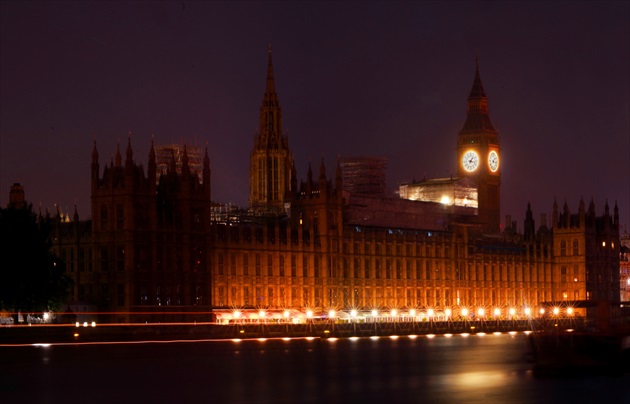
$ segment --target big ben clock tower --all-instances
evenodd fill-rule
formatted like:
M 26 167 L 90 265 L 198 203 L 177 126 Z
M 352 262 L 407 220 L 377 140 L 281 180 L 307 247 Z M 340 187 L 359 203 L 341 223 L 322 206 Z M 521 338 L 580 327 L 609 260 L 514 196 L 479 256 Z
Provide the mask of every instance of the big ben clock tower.
M 459 178 L 467 177 L 473 180 L 478 186 L 478 219 L 484 233 L 500 233 L 500 175 L 501 171 L 499 137 L 490 120 L 488 110 L 488 100 L 482 85 L 479 72 L 479 64 L 477 60 L 474 82 L 468 100 L 466 121 L 458 136 L 457 147 L 458 164 L 457 173 Z

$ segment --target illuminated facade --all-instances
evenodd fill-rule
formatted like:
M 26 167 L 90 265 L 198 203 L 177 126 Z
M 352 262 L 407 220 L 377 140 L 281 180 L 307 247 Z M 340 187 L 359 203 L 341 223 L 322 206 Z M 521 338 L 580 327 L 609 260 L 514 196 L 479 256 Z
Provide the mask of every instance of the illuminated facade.
M 626 302 L 630 302 L 630 235 L 626 231 L 621 237 L 620 271 L 621 301 Z
M 260 120 L 259 131 L 255 138 L 254 147 L 250 154 L 249 197 L 250 207 L 259 214 L 266 215 L 282 215 L 286 213 L 285 204 L 288 200 L 290 189 L 293 166 L 293 158 L 288 145 L 288 135 L 282 135 L 282 114 L 277 94 L 275 90 L 275 84 L 273 72 L 271 47 L 269 50 L 266 89 L 260 109 Z
M 200 177 L 188 167 L 185 147 L 180 171 L 174 161 L 166 173 L 158 173 L 152 146 L 146 175 L 136 162 L 129 142 L 124 165 L 118 150 L 115 161 L 100 174 L 96 146 L 92 158 L 92 223 L 83 233 L 61 232 L 64 226 L 75 226 L 79 219 L 61 226 L 54 247 L 66 257 L 68 272 L 74 280 L 73 300 L 96 304 L 101 311 L 127 312 L 226 309 L 243 307 L 324 311 L 359 309 L 427 309 L 460 313 L 465 310 L 514 307 L 520 314 L 546 301 L 571 303 L 584 300 L 619 300 L 619 220 L 617 206 L 597 217 L 592 201 L 587 209 L 581 200 L 576 214 L 571 213 L 566 202 L 562 210 L 554 203 L 551 221 L 542 216 L 538 228 L 528 205 L 522 235 L 508 218 L 503 231 L 499 231 L 499 194 L 500 176 L 498 136 L 488 120 L 487 101 L 477 69 L 468 102 L 467 120 L 457 140 L 458 178 L 439 184 L 457 199 L 475 200 L 474 189 L 479 191 L 477 203 L 446 203 L 441 199 L 414 200 L 344 191 L 341 164 L 331 172 L 321 163 L 315 175 L 309 164 L 306 179 L 299 182 L 286 138 L 282 136 L 279 104 L 274 87 L 270 52 L 267 75 L 267 85 L 260 116 L 260 131 L 250 157 L 250 211 L 241 217 L 234 208 L 213 210 L 210 200 L 210 170 L 206 151 Z
M 470 178 L 439 178 L 437 179 L 431 179 L 418 182 L 400 184 L 399 191 L 400 198 L 411 200 L 439 203 L 446 205 L 452 205 L 465 207 L 478 208 L 478 194 L 477 185 Z

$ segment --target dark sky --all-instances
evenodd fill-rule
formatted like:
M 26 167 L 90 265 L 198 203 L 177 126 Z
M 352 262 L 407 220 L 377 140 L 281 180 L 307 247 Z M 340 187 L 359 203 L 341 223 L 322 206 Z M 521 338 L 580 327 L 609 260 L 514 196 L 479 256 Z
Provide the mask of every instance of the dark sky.
M 0 205 L 6 206 L 10 184 L 20 181 L 33 205 L 53 209 L 54 203 L 71 212 L 75 203 L 82 218 L 90 217 L 90 167 L 92 144 L 96 139 L 102 166 L 114 155 L 118 141 L 124 149 L 130 131 L 136 160 L 146 166 L 152 134 L 157 143 L 183 142 L 210 147 L 213 200 L 247 205 L 249 159 L 265 86 L 268 44 L 272 44 L 276 86 L 283 112 L 283 122 L 301 179 L 305 177 L 309 161 L 317 167 L 323 156 L 332 174 L 337 156 L 371 155 L 389 158 L 388 185 L 392 189 L 400 182 L 423 178 L 446 177 L 456 172 L 455 139 L 465 120 L 466 100 L 473 82 L 476 54 L 489 103 L 491 119 L 500 136 L 502 152 L 502 217 L 511 213 L 521 231 L 526 203 L 531 202 L 537 224 L 541 213 L 550 213 L 554 199 L 576 211 L 581 197 L 594 200 L 598 215 L 603 213 L 605 201 L 619 204 L 622 227 L 630 225 L 630 2 L 516 2 L 512 1 L 482 2 L 119 2 L 1 2 L 0 7 Z

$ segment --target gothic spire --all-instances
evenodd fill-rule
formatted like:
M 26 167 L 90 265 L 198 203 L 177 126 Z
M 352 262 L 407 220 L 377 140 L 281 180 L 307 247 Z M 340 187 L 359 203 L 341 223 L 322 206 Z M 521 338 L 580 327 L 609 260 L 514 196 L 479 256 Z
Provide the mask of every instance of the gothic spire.
M 488 106 L 488 99 L 482 84 L 479 71 L 479 61 L 477 57 L 476 64 L 476 70 L 472 88 L 468 97 L 467 118 L 460 134 L 485 132 L 488 133 L 496 134 L 489 117 Z
M 472 89 L 471 90 L 469 97 L 469 99 L 474 98 L 487 98 L 481 80 L 479 72 L 479 59 L 477 56 L 476 61 L 476 69 L 475 76 Z
M 133 151 L 131 145 L 131 136 L 129 135 L 128 139 L 128 143 L 126 151 L 126 165 L 132 165 L 133 163 Z
M 182 177 L 186 178 L 190 176 L 191 173 L 189 167 L 189 159 L 186 145 L 184 145 L 183 155 L 181 160 L 182 162 Z
M 267 71 L 266 90 L 266 94 L 275 94 L 275 85 L 273 72 L 272 57 L 272 50 L 271 45 L 269 45 L 268 50 L 268 66 Z
M 154 147 L 154 141 L 152 136 L 151 142 L 149 154 L 149 164 L 155 164 L 156 160 L 156 155 Z
M 319 172 L 319 180 L 322 181 L 322 180 L 325 181 L 326 179 L 326 171 L 325 166 L 324 159 L 322 156 Z
M 94 145 L 92 153 L 92 163 L 94 164 L 98 164 L 98 160 L 99 156 L 97 148 L 96 141 L 94 141 Z
M 208 149 L 206 145 L 205 152 L 203 162 L 204 171 L 205 169 L 209 169 L 209 162 Z
M 271 46 L 269 46 L 268 53 L 268 63 L 266 83 L 266 89 L 263 97 L 263 101 L 260 110 L 260 127 L 259 131 L 260 141 L 257 146 L 265 148 L 271 147 L 274 148 L 282 147 L 282 136 L 281 111 L 277 94 L 275 88 L 275 83 L 273 71 L 272 56 Z
M 151 186 L 155 186 L 156 182 L 156 172 L 157 170 L 156 155 L 154 147 L 154 140 L 152 135 L 150 150 L 149 152 L 148 175 Z
M 282 113 L 276 92 L 272 58 L 271 45 L 268 49 L 268 61 L 266 81 L 266 86 L 259 112 L 259 128 L 254 140 L 254 146 L 250 158 L 250 205 L 261 211 L 269 211 L 284 212 L 284 204 L 291 186 L 290 172 L 292 161 L 292 157 L 288 145 L 287 137 L 283 136 L 282 125 Z
M 121 156 L 120 149 L 120 145 L 118 142 L 117 146 L 117 150 L 116 152 L 115 159 L 116 167 L 120 167 L 121 165 Z

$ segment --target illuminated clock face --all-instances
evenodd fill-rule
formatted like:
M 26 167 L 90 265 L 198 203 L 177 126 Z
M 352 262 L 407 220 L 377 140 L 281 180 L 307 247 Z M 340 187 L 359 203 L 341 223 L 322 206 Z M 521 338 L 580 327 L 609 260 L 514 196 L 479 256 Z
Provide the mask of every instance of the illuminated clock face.
M 478 154 L 474 151 L 470 150 L 465 153 L 464 154 L 462 158 L 462 165 L 463 167 L 466 171 L 471 172 L 475 171 L 479 165 L 479 159 Z
M 488 165 L 491 172 L 497 172 L 497 171 L 499 167 L 499 157 L 497 152 L 495 151 L 490 151 L 489 155 L 488 156 Z

